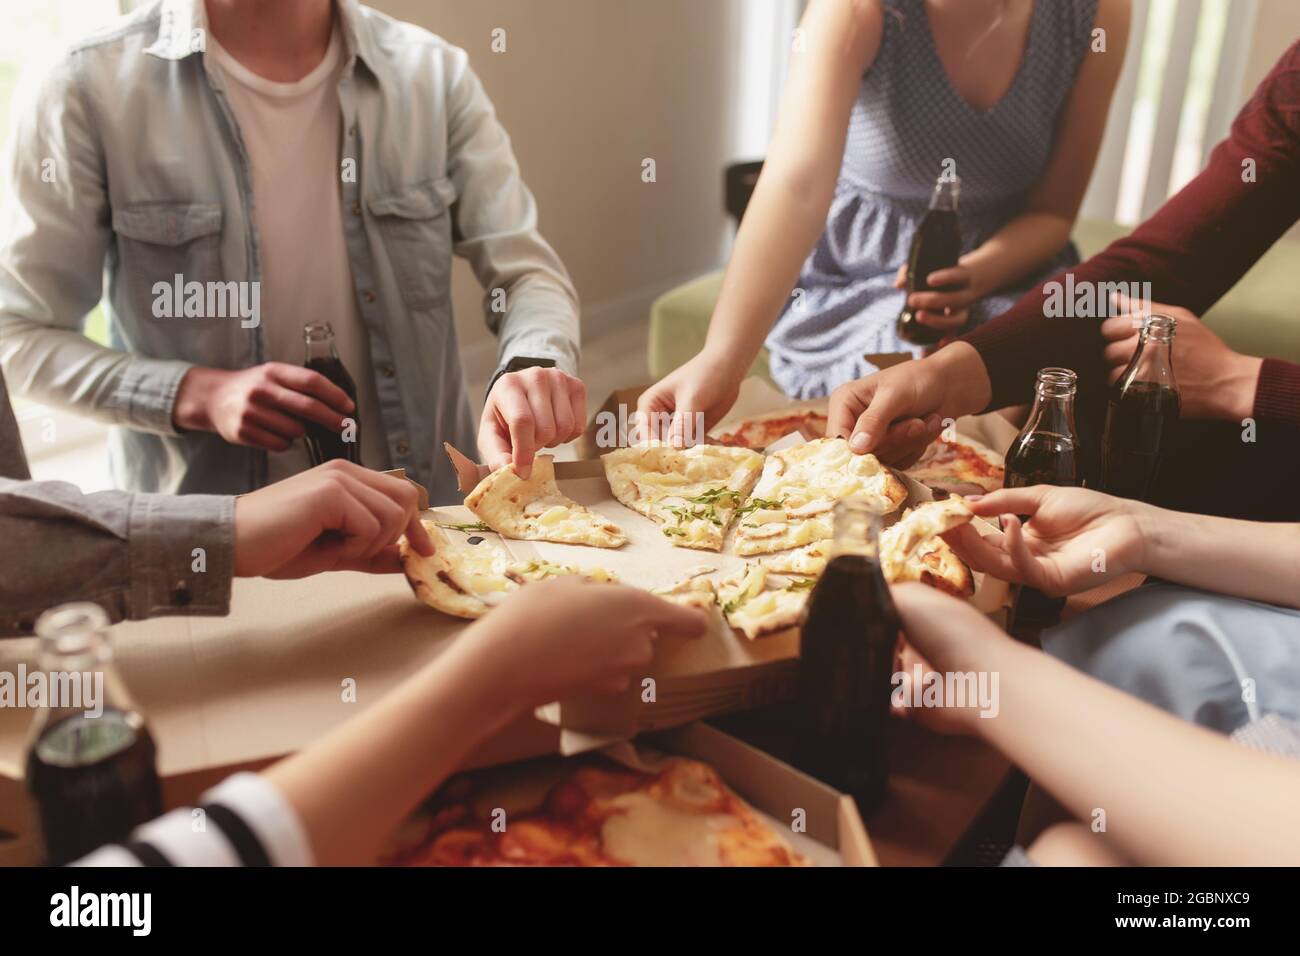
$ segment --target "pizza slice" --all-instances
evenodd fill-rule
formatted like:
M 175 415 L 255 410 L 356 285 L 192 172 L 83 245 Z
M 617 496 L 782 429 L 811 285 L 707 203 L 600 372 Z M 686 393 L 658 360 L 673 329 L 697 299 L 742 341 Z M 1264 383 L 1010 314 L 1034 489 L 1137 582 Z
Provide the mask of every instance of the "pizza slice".
M 538 559 L 514 562 L 503 549 L 476 535 L 465 539 L 449 535 L 435 522 L 422 520 L 433 546 L 433 553 L 425 557 L 412 550 L 404 536 L 398 543 L 405 576 L 417 598 L 427 605 L 450 615 L 468 619 L 481 617 L 524 584 L 562 575 L 577 575 L 594 582 L 612 582 L 617 580 L 613 572 L 600 568 L 579 568 Z
M 465 500 L 465 505 L 487 525 L 505 537 L 528 540 L 539 540 L 617 549 L 626 543 L 626 536 L 617 526 L 564 495 L 559 489 L 555 478 L 553 456 L 539 455 L 534 460 L 530 477 L 522 480 L 510 465 L 500 468 L 482 479 Z
M 950 498 L 918 505 L 880 535 L 880 555 L 882 571 L 887 582 L 921 581 L 960 597 L 967 597 L 973 592 L 974 584 L 970 570 L 945 541 L 939 536 L 972 520 L 973 516 L 965 499 L 955 495 Z
M 886 576 L 889 583 L 920 582 L 962 599 L 971 597 L 975 589 L 973 576 L 969 568 L 941 537 L 933 537 L 923 542 L 902 564 L 891 569 L 891 574 Z
M 508 574 L 510 559 L 504 550 L 484 539 L 473 545 L 464 539 L 453 539 L 435 522 L 423 520 L 423 525 L 433 545 L 433 554 L 426 556 L 417 554 L 404 536 L 398 543 L 405 576 L 417 598 L 429 606 L 453 616 L 470 619 L 480 617 L 519 586 Z
M 717 606 L 716 590 L 713 582 L 707 575 L 715 571 L 712 567 L 702 566 L 672 584 L 651 589 L 651 593 L 675 603 L 690 607 L 707 610 Z
M 796 410 L 784 410 L 751 417 L 717 428 L 711 437 L 717 444 L 762 450 L 790 433 L 798 432 L 810 441 L 825 436 L 828 417 L 825 412 L 813 409 Z
M 764 464 L 762 456 L 748 449 L 701 445 L 680 449 L 655 441 L 618 449 L 601 456 L 611 491 L 620 502 L 656 522 L 669 542 L 678 547 L 720 551 L 728 528 L 756 481 Z
M 751 565 L 742 577 L 717 585 L 718 598 L 727 622 L 752 640 L 765 635 L 782 631 L 799 624 L 808 595 L 817 580 L 813 577 L 784 575 L 771 572 L 759 562 Z
M 938 492 L 946 494 L 975 494 L 991 492 L 1004 487 L 1004 457 L 974 440 L 960 435 L 956 441 L 941 437 L 932 442 L 915 464 L 904 471 L 912 478 Z
M 737 525 L 736 552 L 743 556 L 779 552 L 833 537 L 832 519 L 835 503 L 851 497 L 862 501 L 875 513 L 885 515 L 894 512 L 908 496 L 906 486 L 872 455 L 854 455 L 844 438 L 814 440 L 769 455 L 748 503 L 743 508 Z

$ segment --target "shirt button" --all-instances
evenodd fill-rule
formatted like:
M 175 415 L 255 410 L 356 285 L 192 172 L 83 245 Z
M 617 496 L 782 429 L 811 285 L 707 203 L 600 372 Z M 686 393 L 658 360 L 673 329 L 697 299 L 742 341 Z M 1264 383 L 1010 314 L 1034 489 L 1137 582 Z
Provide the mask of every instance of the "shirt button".
M 185 581 L 180 580 L 173 586 L 172 593 L 172 603 L 177 606 L 181 607 L 188 606 L 192 600 L 192 594 L 188 585 Z
M 364 294 L 364 298 L 367 303 L 371 303 L 375 302 L 376 298 L 375 293 L 371 290 L 366 290 Z
M 410 448 L 409 443 L 404 440 L 399 440 L 396 444 L 395 449 L 398 455 L 403 455 L 409 454 Z
M 395 376 L 395 367 L 391 364 L 385 364 L 381 366 L 381 373 L 384 377 L 391 378 Z
M 357 129 L 356 125 L 354 123 L 348 127 L 347 134 L 349 136 L 355 136 Z
M 362 209 L 361 205 L 359 201 L 354 201 L 352 207 L 352 211 L 354 215 L 360 216 L 362 213 Z

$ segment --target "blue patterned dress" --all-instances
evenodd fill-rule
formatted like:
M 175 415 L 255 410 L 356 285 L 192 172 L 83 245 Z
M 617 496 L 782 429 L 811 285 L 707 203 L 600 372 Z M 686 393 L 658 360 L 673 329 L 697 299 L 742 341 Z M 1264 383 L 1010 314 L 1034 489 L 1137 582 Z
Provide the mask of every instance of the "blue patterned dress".
M 1098 0 L 1037 0 L 1022 63 L 1008 91 L 989 111 L 974 110 L 954 89 L 938 56 L 922 0 L 886 0 L 882 44 L 852 109 L 843 162 L 826 230 L 803 266 L 797 289 L 767 340 L 772 377 L 787 394 L 801 398 L 824 395 L 838 385 L 874 370 L 863 354 L 922 351 L 897 336 L 895 325 L 905 294 L 892 286 L 946 159 L 952 159 L 961 184 L 959 211 L 964 253 L 980 245 L 1015 216 L 1047 167 L 1058 122 L 1091 39 Z M 1036 276 L 1028 277 L 1015 289 L 1003 289 L 971 306 L 972 326 L 1000 314 L 1041 281 L 1079 261 L 1072 243 Z

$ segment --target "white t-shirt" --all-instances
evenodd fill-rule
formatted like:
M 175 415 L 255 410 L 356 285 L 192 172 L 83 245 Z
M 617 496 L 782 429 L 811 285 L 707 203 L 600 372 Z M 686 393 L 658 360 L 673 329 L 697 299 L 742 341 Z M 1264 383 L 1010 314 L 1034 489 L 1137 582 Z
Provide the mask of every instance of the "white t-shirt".
M 261 326 L 269 360 L 302 365 L 305 357 L 303 327 L 313 322 L 329 322 L 334 332 L 338 354 L 357 385 L 362 464 L 372 468 L 387 469 L 389 460 L 370 358 L 367 332 L 359 314 L 344 235 L 340 183 L 341 117 L 337 86 L 344 60 L 342 42 L 336 29 L 323 61 L 302 79 L 292 83 L 272 82 L 249 71 L 209 36 L 207 54 L 227 80 L 226 92 L 250 160 L 253 180 L 254 220 L 261 242 Z M 302 440 L 284 453 L 269 453 L 269 481 L 275 481 L 311 467 Z

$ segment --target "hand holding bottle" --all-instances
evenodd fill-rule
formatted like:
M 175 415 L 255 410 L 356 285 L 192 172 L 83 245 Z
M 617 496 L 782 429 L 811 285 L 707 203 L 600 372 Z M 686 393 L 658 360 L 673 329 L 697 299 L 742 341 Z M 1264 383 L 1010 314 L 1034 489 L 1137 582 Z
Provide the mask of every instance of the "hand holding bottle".
M 1177 334 L 1172 349 L 1173 365 L 1176 370 L 1183 414 L 1190 418 L 1223 419 L 1238 422 L 1252 414 L 1262 359 L 1235 352 L 1199 319 L 1186 309 L 1152 302 L 1152 311 L 1173 316 L 1177 321 Z M 1110 381 L 1113 385 L 1126 369 L 1138 345 L 1142 314 L 1129 312 L 1107 319 L 1101 326 L 1102 335 L 1107 341 L 1104 354 L 1110 370 Z
M 315 371 L 281 362 L 269 362 L 238 371 L 193 367 L 184 375 L 178 390 L 173 411 L 173 422 L 180 429 L 215 432 L 230 443 L 281 452 L 305 434 L 304 420 L 314 422 L 335 433 L 342 432 L 345 416 L 355 412 L 355 404 L 343 390 Z

